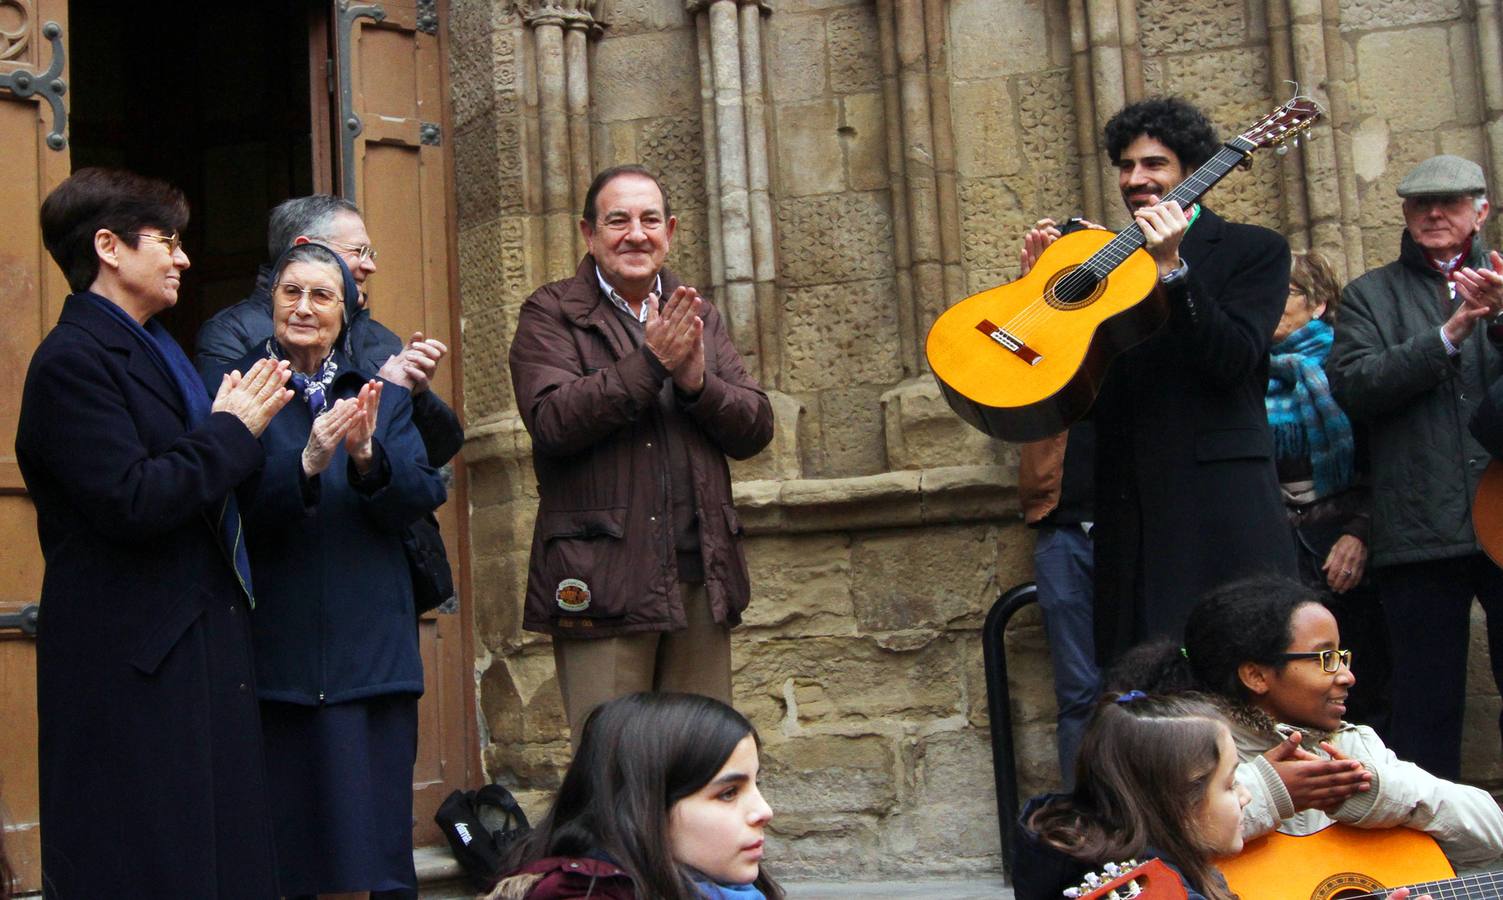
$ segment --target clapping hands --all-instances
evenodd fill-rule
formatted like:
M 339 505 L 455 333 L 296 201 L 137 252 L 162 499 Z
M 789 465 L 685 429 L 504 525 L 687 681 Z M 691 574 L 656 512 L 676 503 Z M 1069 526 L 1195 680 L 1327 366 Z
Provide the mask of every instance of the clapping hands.
M 382 379 L 408 389 L 412 394 L 419 394 L 429 389 L 430 383 L 438 364 L 449 351 L 446 345 L 437 339 L 425 338 L 422 332 L 414 332 L 408 344 L 400 353 L 392 355 L 382 366 L 378 374 Z
M 647 315 L 644 340 L 648 348 L 671 374 L 676 385 L 683 393 L 696 394 L 703 388 L 705 369 L 703 341 L 703 321 L 700 315 L 705 305 L 695 288 L 679 286 L 659 311 L 657 299 L 653 297 L 646 299 Z
M 307 444 L 302 453 L 303 472 L 309 477 L 322 473 L 330 464 L 338 447 L 343 444 L 358 472 L 363 475 L 369 472 L 373 459 L 373 437 L 376 429 L 382 385 L 381 381 L 374 379 L 362 386 L 357 397 L 337 400 L 332 407 L 314 419 Z
M 211 407 L 212 412 L 227 412 L 237 417 L 255 437 L 259 438 L 271 420 L 293 396 L 293 391 L 284 387 L 291 375 L 288 362 L 268 359 L 258 360 L 243 377 L 237 369 L 224 375 Z

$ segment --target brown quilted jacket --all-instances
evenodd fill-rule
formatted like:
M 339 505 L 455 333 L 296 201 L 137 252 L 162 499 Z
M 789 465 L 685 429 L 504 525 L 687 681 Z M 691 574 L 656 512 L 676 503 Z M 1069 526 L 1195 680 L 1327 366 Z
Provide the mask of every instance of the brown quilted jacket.
M 588 637 L 680 629 L 686 624 L 678 589 L 665 440 L 681 440 L 689 458 L 707 592 L 717 621 L 737 625 L 750 595 L 741 526 L 732 502 L 727 457 L 745 459 L 759 452 L 772 438 L 771 402 L 744 366 L 717 311 L 707 304 L 704 314 L 705 386 L 692 402 L 676 401 L 681 414 L 673 424 L 659 411 L 660 394 L 672 390 L 670 378 L 648 349 L 635 347 L 626 325 L 598 287 L 593 257 L 587 255 L 572 278 L 542 286 L 524 302 L 508 359 L 519 412 L 532 439 L 539 500 L 527 583 L 524 628 L 549 634 Z M 662 274 L 664 296 L 669 296 L 681 281 L 665 268 Z

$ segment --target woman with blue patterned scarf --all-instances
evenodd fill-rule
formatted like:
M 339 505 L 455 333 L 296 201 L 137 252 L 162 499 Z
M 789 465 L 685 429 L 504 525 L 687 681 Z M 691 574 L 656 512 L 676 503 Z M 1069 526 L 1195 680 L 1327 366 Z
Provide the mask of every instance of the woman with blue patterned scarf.
M 325 246 L 311 243 L 291 247 L 272 269 L 273 337 L 240 363 L 266 357 L 289 362 L 294 399 L 274 418 L 261 438 L 266 464 L 240 491 L 258 603 L 251 621 L 281 892 L 287 899 L 343 893 L 415 896 L 417 886 L 412 853 L 412 779 L 417 740 L 417 700 L 423 689 L 412 582 L 401 540 L 407 526 L 442 503 L 446 493 L 413 422 L 409 391 L 363 370 L 350 356 L 346 336 L 358 303 L 358 287 L 341 257 Z
M 1363 658 L 1363 690 L 1349 712 L 1349 719 L 1382 728 L 1386 716 L 1388 669 L 1386 641 L 1378 598 L 1365 576 L 1370 518 L 1370 494 L 1365 481 L 1361 438 L 1332 395 L 1323 365 L 1333 343 L 1333 325 L 1340 299 L 1340 286 L 1328 261 L 1318 252 L 1294 253 L 1286 308 L 1273 336 L 1266 403 L 1281 491 L 1298 551 L 1300 580 L 1324 595 L 1344 635 Z

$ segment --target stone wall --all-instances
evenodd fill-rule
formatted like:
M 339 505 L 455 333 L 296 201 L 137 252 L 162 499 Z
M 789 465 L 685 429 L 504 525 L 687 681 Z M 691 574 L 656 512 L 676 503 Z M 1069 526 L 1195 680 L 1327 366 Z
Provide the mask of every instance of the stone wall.
M 590 170 L 636 160 L 661 171 L 680 224 L 669 266 L 711 292 L 774 401 L 778 432 L 770 450 L 734 469 L 754 579 L 754 602 L 734 644 L 736 700 L 762 731 L 779 871 L 834 876 L 996 870 L 998 861 L 979 628 L 998 592 L 1030 577 L 1030 535 L 1018 521 L 1013 449 L 960 425 L 925 372 L 921 342 L 935 315 L 966 294 L 1016 277 L 1018 237 L 1037 216 L 1082 213 L 1113 224 L 1124 222 L 1113 175 L 1099 148 L 1099 125 L 1122 103 L 1156 91 L 1177 92 L 1202 105 L 1227 132 L 1244 128 L 1301 82 L 1331 110 L 1312 142 L 1285 157 L 1260 152 L 1251 172 L 1233 172 L 1208 201 L 1230 217 L 1280 228 L 1296 247 L 1320 246 L 1351 273 L 1395 255 L 1400 223 L 1393 187 L 1415 161 L 1441 150 L 1470 156 L 1503 177 L 1503 97 L 1497 0 L 850 0 L 451 0 L 450 47 L 458 201 L 478 685 L 488 774 L 512 785 L 536 814 L 568 757 L 549 644 L 518 626 L 535 498 L 527 438 L 517 417 L 504 358 L 520 303 L 535 285 L 571 272 L 580 249 L 572 227 Z M 1009 636 L 1021 772 L 1027 793 L 1053 783 L 1052 706 L 1045 644 L 1035 610 L 1020 614 Z M 1475 644 L 1466 769 L 1473 780 L 1503 785 L 1492 722 L 1499 707 Z

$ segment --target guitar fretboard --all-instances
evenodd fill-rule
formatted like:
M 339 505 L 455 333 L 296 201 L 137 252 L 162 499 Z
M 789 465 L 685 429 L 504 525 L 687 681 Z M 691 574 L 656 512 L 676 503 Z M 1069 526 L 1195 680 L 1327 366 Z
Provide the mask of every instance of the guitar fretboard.
M 1409 885 L 1412 897 L 1428 894 L 1436 900 L 1500 900 L 1503 896 L 1503 871 L 1462 876 L 1455 878 Z M 1344 897 L 1343 900 L 1380 900 L 1389 896 L 1392 889 L 1386 889 L 1381 892 Z

